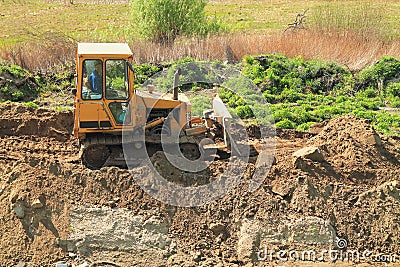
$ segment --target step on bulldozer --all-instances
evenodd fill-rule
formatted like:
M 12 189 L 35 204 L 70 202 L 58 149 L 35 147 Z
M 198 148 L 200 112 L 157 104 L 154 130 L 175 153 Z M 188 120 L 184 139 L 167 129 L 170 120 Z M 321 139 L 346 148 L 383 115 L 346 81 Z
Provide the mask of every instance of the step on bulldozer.
M 181 153 L 190 160 L 198 159 L 205 148 L 201 146 L 202 140 L 220 138 L 222 145 L 218 148 L 225 147 L 229 154 L 230 144 L 230 139 L 227 131 L 231 118 L 220 98 L 216 94 L 213 99 L 213 109 L 204 112 L 204 118 L 192 117 L 190 102 L 186 96 L 178 92 L 179 71 L 175 76 L 173 92 L 162 94 L 155 92 L 153 87 L 149 85 L 147 91 L 134 89 L 134 73 L 132 65 L 133 53 L 127 44 L 121 43 L 79 43 L 77 48 L 75 86 L 72 90 L 75 96 L 74 105 L 74 136 L 79 139 L 81 147 L 80 156 L 84 165 L 91 169 L 99 169 L 104 166 L 117 166 L 126 167 L 127 160 L 135 160 L 124 157 L 123 144 L 131 143 L 132 147 L 139 149 L 145 147 L 147 152 L 154 151 L 161 148 L 161 136 L 176 133 L 178 137 L 174 142 L 178 143 Z

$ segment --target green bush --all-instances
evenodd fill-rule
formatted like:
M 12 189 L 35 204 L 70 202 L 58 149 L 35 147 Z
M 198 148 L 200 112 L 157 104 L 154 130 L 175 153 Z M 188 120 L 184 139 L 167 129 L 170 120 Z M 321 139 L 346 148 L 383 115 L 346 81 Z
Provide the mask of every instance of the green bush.
M 329 92 L 342 87 L 346 84 L 346 77 L 351 75 L 350 71 L 344 67 L 338 64 L 333 62 L 329 62 L 318 60 L 312 60 L 306 62 L 304 70 L 300 73 L 300 77 L 305 83 L 308 88 L 314 93 Z
M 11 64 L 1 63 L 5 65 L 0 65 L 0 77 L 3 79 L 0 79 L 0 101 L 6 101 L 8 100 L 13 101 L 30 101 L 36 98 L 39 92 L 39 86 L 36 80 L 32 74 L 26 70 L 16 65 Z
M 162 70 L 162 66 L 158 65 L 151 64 L 147 63 L 142 63 L 144 64 L 133 65 L 134 72 L 135 76 L 135 84 L 143 84 L 148 78 L 152 76 L 158 72 Z
M 310 121 L 312 122 L 308 122 L 301 124 L 302 125 L 297 126 L 296 130 L 301 131 L 308 131 L 311 125 L 315 123 L 316 122 Z
M 275 121 L 277 122 L 281 121 L 285 119 L 289 119 L 293 120 L 294 119 L 294 115 L 293 113 L 288 106 L 289 105 L 281 104 L 277 104 L 271 107 Z
M 274 124 L 275 121 L 274 118 L 271 108 L 274 105 L 271 105 L 267 103 L 255 103 L 252 107 L 252 109 L 254 116 L 257 120 L 256 122 L 263 125 L 269 125 Z
M 298 125 L 308 122 L 311 118 L 310 114 L 307 110 L 307 107 L 305 106 L 296 106 L 291 109 L 292 114 L 293 112 L 292 121 L 294 122 Z
M 261 101 L 263 97 L 260 97 L 260 93 L 261 93 L 257 87 L 253 82 L 252 80 L 245 76 L 240 76 L 240 77 L 228 79 L 228 80 L 222 83 L 222 86 L 236 93 L 241 96 L 245 96 L 248 101 L 251 96 L 255 96 L 251 99 L 254 101 Z
M 394 57 L 386 56 L 380 59 L 377 63 L 372 66 L 366 68 L 356 74 L 356 85 L 355 83 L 356 90 L 364 90 L 368 88 L 378 89 L 382 89 L 387 86 L 389 82 L 400 78 L 400 61 Z
M 206 0 L 149 0 L 145 1 L 139 0 L 130 0 L 131 10 L 131 14 L 134 26 L 142 37 L 150 39 L 154 42 L 166 45 L 172 44 L 178 36 L 184 35 L 189 36 L 199 35 L 204 36 L 210 33 L 217 32 L 221 29 L 220 23 L 216 19 L 208 20 L 204 11 L 206 4 Z
M 376 120 L 376 112 L 372 111 L 368 111 L 360 110 L 357 109 L 352 112 L 356 117 L 361 118 L 367 119 L 371 121 L 371 122 Z
M 400 108 L 400 97 L 394 97 L 390 98 L 390 106 L 394 108 Z
M 12 77 L 16 79 L 25 77 L 30 75 L 28 71 L 17 65 L 13 64 L 11 65 L 6 65 L 0 66 L 0 75 L 4 72 L 8 72 Z
M 303 94 L 298 92 L 293 89 L 285 89 L 281 92 L 280 97 L 280 99 L 284 102 L 288 102 L 292 103 L 297 101 L 303 98 L 304 98 L 304 96 Z
M 272 94 L 269 90 L 267 90 L 263 92 L 262 95 L 264 98 L 266 102 L 273 104 L 275 104 L 281 101 L 282 99 L 281 95 Z
M 242 119 L 254 118 L 254 114 L 250 106 L 248 105 L 243 105 L 245 106 L 240 106 L 236 107 L 235 111 L 236 111 L 237 116 L 238 116 Z
M 400 97 L 400 83 L 396 82 L 395 82 L 388 84 L 388 86 L 386 88 L 386 94 L 390 96 L 399 97 Z
M 266 97 L 271 100 L 270 94 L 279 95 L 284 91 L 290 90 L 291 92 L 304 93 L 306 90 L 314 93 L 324 93 L 343 88 L 353 80 L 348 78 L 352 75 L 346 68 L 333 62 L 328 62 L 317 60 L 306 61 L 300 57 L 292 58 L 287 58 L 281 55 L 273 54 L 268 55 L 254 56 L 248 56 L 243 59 L 243 73 L 247 76 L 265 92 Z
M 379 103 L 378 103 L 375 101 L 367 100 L 363 100 L 365 101 L 361 101 L 360 100 L 359 105 L 362 107 L 369 110 L 378 110 L 379 108 Z
M 357 98 L 361 99 L 366 98 L 374 98 L 378 96 L 378 91 L 370 87 L 368 88 L 364 89 L 366 90 L 361 91 L 356 94 Z
M 290 120 L 289 119 L 285 119 L 281 121 L 280 121 L 275 124 L 277 126 L 275 127 L 286 129 L 292 129 L 296 128 L 296 124 Z
M 210 96 L 202 95 L 196 95 L 196 96 L 190 99 L 190 100 L 192 107 L 192 115 L 194 116 L 198 116 L 202 117 L 203 115 L 203 111 L 207 110 L 212 108 L 212 100 Z
M 180 69 L 179 83 L 178 87 L 180 92 L 197 91 L 201 89 L 212 89 L 215 84 L 220 84 L 221 81 L 220 74 L 216 73 L 213 67 L 217 65 L 222 71 L 230 68 L 226 65 L 224 65 L 217 60 L 212 62 L 198 61 L 190 57 L 185 57 L 177 61 L 164 63 L 157 67 L 162 71 L 153 76 L 152 72 L 156 70 L 156 68 L 150 68 L 148 72 L 142 72 L 144 74 L 138 83 L 146 81 L 151 84 L 155 85 L 158 90 L 164 92 L 172 90 L 174 81 L 174 76 L 177 70 Z
M 373 121 L 373 125 L 376 129 L 377 130 L 387 135 L 400 135 L 400 116 L 398 115 L 390 114 L 386 112 L 380 112 L 376 114 L 375 121 Z
M 244 58 L 242 73 L 254 81 L 262 91 L 262 95 L 267 102 L 271 103 L 270 108 L 278 127 L 287 128 L 295 128 L 303 131 L 308 129 L 312 123 L 327 120 L 340 115 L 352 113 L 361 118 L 369 119 L 383 133 L 400 135 L 397 119 L 389 119 L 390 115 L 381 115 L 380 107 L 388 104 L 393 107 L 400 107 L 400 83 L 395 82 L 400 76 L 400 66 L 395 58 L 384 57 L 375 65 L 365 69 L 354 75 L 347 69 L 335 63 L 316 60 L 306 61 L 299 57 L 291 59 L 283 56 L 275 55 L 248 56 Z

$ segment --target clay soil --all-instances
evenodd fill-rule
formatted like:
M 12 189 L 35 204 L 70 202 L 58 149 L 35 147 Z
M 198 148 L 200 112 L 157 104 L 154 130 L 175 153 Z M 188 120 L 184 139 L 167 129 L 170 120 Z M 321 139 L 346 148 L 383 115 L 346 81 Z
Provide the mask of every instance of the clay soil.
M 369 251 L 373 255 L 400 255 L 400 167 L 400 139 L 377 134 L 368 122 L 348 115 L 333 119 L 315 133 L 304 133 L 291 130 L 277 130 L 275 161 L 260 187 L 254 192 L 248 192 L 248 185 L 254 171 L 256 157 L 251 158 L 241 182 L 220 199 L 199 207 L 185 208 L 166 205 L 147 195 L 135 182 L 134 175 L 149 176 L 145 168 L 139 166 L 131 171 L 114 167 L 107 167 L 94 171 L 85 168 L 78 159 L 79 144 L 71 135 L 73 124 L 73 112 L 59 112 L 8 104 L 0 107 L 0 266 L 53 266 L 58 260 L 74 266 L 87 263 L 93 266 L 290 266 L 360 266 L 383 265 L 374 260 L 356 260 L 348 261 L 324 259 L 318 262 L 283 261 L 274 256 L 267 260 L 257 259 L 257 252 L 266 247 L 277 250 L 307 250 L 337 249 L 339 239 L 347 241 L 346 249 Z M 181 182 L 192 177 L 169 166 L 162 152 L 157 152 L 152 159 L 160 169 Z M 215 162 L 200 175 L 199 184 L 207 183 L 220 175 L 228 162 L 224 160 Z M 305 147 L 317 147 L 324 160 L 317 160 L 305 156 L 297 159 L 291 154 Z M 263 139 L 257 139 L 257 129 L 249 128 L 254 146 L 258 148 Z

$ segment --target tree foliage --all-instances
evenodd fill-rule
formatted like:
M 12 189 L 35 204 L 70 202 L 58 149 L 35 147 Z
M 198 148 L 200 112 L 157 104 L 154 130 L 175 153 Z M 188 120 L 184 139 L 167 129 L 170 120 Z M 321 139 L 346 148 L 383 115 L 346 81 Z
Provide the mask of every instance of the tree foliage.
M 131 12 L 134 26 L 141 36 L 149 39 L 154 42 L 166 45 L 172 44 L 177 37 L 182 35 L 191 36 L 203 36 L 213 32 L 217 32 L 220 28 L 219 24 L 216 19 L 209 21 L 204 12 L 206 4 L 206 0 L 148 0 L 144 1 L 140 0 L 131 0 Z

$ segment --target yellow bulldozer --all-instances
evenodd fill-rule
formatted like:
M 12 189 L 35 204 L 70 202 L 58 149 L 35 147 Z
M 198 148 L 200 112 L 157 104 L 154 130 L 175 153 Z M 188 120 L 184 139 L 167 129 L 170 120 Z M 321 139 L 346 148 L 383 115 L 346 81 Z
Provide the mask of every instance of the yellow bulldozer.
M 75 95 L 74 106 L 74 136 L 79 139 L 81 147 L 81 158 L 84 165 L 91 169 L 98 169 L 106 165 L 121 166 L 126 166 L 126 161 L 131 159 L 124 158 L 123 144 L 128 143 L 138 150 L 151 146 L 147 151 L 160 147 L 162 135 L 168 136 L 175 133 L 179 137 L 172 142 L 178 143 L 180 150 L 184 156 L 190 160 L 194 160 L 200 157 L 202 152 L 201 142 L 205 139 L 213 139 L 222 133 L 221 138 L 229 145 L 229 139 L 223 127 L 229 119 L 229 114 L 224 114 L 223 102 L 216 96 L 213 101 L 215 108 L 206 112 L 206 119 L 191 116 L 191 104 L 185 95 L 178 93 L 176 82 L 172 93 L 159 94 L 149 85 L 147 91 L 136 90 L 134 86 L 134 73 L 132 65 L 133 53 L 127 44 L 121 43 L 79 43 L 77 48 L 75 86 L 73 91 Z M 214 110 L 221 110 L 220 114 Z

